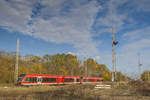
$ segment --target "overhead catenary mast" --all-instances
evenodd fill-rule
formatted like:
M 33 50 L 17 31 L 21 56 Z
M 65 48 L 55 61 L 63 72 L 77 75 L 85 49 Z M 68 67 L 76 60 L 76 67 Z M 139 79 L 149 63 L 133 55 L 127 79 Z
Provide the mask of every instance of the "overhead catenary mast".
M 114 77 L 115 74 L 114 73 L 115 67 L 114 69 L 115 65 L 115 57 L 114 54 L 115 56 L 114 51 L 114 42 L 113 44 L 114 40 L 114 31 L 113 33 L 114 30 L 112 25 L 112 82 L 114 82 L 115 75 Z
M 14 84 L 17 84 L 18 76 L 18 64 L 19 60 L 18 62 L 19 58 L 19 39 L 18 37 L 17 42 L 16 55 L 16 62 L 15 67 L 14 80 Z
M 116 71 L 115 73 L 116 69 L 115 66 L 116 68 L 116 58 L 115 47 L 118 43 L 118 41 L 115 41 L 114 38 L 114 29 L 112 25 L 112 82 L 116 81 L 115 80 L 115 75 Z
M 141 65 L 142 67 L 141 60 L 141 56 L 139 52 L 138 55 L 138 62 L 139 74 L 139 78 L 140 80 L 141 72 Z
M 114 63 L 114 70 L 115 76 L 114 74 L 115 80 L 116 82 L 117 78 L 117 73 L 116 66 L 117 56 L 115 52 L 114 54 L 114 59 L 115 57 L 114 61 L 115 65 Z

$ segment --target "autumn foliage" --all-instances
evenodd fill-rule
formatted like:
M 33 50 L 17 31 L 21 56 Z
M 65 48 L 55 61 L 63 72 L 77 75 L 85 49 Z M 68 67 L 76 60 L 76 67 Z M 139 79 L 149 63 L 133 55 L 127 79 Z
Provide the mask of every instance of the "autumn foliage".
M 90 58 L 89 58 L 84 61 L 79 60 L 76 56 L 69 54 L 57 54 L 51 55 L 47 54 L 42 57 L 38 56 L 23 56 L 25 57 L 20 56 L 19 59 L 19 74 L 24 73 L 29 73 L 44 74 L 57 75 L 61 75 L 80 76 L 90 76 L 99 77 L 103 77 L 105 81 L 110 81 L 111 79 L 111 73 L 109 69 L 103 64 L 98 64 L 94 59 Z M 0 83 L 12 83 L 14 80 L 15 58 L 15 53 L 7 53 L 3 51 L 0 51 Z

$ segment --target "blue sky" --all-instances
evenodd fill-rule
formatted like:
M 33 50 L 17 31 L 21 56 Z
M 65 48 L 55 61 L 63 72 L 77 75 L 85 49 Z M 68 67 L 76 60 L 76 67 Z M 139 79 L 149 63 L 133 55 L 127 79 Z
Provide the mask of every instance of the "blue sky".
M 150 54 L 150 4 L 150 0 L 0 0 L 0 50 L 11 52 L 16 50 L 16 40 L 19 36 L 20 40 L 20 54 L 23 55 L 28 55 L 26 54 L 43 56 L 45 54 L 67 53 L 71 53 L 77 55 L 80 59 L 85 58 L 92 57 L 96 59 L 99 63 L 103 63 L 107 65 L 111 70 L 111 26 L 114 25 L 115 36 L 115 40 L 119 41 L 119 45 L 116 46 L 117 60 L 117 70 L 129 75 L 135 76 L 138 72 L 138 61 L 137 54 L 141 52 L 141 61 L 143 65 L 142 68 L 143 70 L 148 69 L 150 70 L 150 60 L 149 62 Z

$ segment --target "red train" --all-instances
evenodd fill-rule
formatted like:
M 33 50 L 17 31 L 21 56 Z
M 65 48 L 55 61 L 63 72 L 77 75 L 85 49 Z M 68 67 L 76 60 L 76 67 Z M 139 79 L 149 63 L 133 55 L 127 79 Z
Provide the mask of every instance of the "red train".
M 18 84 L 21 85 L 29 85 L 27 86 L 32 85 L 53 85 L 57 84 L 55 85 L 62 84 L 79 84 L 83 83 L 81 84 L 88 83 L 101 83 L 103 82 L 103 78 L 97 77 L 83 77 L 69 76 L 53 75 L 49 75 L 33 74 L 21 74 L 18 79 Z

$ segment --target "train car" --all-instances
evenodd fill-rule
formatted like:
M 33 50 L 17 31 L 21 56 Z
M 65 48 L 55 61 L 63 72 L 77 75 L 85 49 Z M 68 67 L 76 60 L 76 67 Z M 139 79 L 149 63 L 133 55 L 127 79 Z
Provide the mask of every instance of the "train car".
M 18 79 L 18 84 L 21 85 L 50 85 L 59 84 L 63 83 L 63 78 L 62 77 L 64 76 L 52 75 L 48 75 L 34 74 L 21 74 Z
M 91 77 L 82 77 L 82 78 L 74 76 L 69 76 L 53 75 L 49 75 L 33 74 L 21 74 L 18 79 L 18 85 L 28 86 L 33 85 L 55 85 L 68 84 L 72 84 L 87 83 L 99 83 L 103 82 L 103 78 Z
M 89 83 L 102 83 L 103 82 L 103 78 L 95 77 L 84 77 L 83 76 L 81 84 L 82 83 L 84 84 Z

